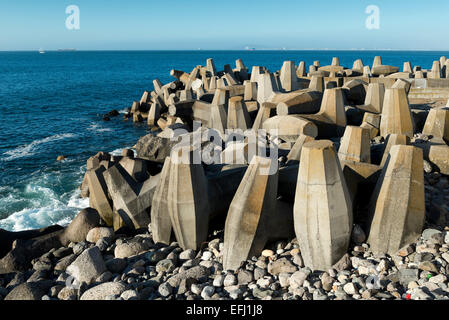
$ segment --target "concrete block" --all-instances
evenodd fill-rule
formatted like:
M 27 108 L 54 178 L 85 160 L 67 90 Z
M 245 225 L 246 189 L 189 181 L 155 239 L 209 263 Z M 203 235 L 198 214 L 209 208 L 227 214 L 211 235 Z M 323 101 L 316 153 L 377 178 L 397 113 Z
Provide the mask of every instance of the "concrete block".
M 390 157 L 383 170 L 375 189 L 371 202 L 372 218 L 369 231 L 368 242 L 372 251 L 378 254 L 395 254 L 398 250 L 415 241 L 420 237 L 424 225 L 425 217 L 424 179 L 423 162 L 423 153 L 421 149 L 412 146 L 396 145 L 391 148 L 390 153 Z
M 289 115 L 285 116 L 277 116 L 267 119 L 262 125 L 262 129 L 266 130 L 267 133 L 272 133 L 285 141 L 295 142 L 300 135 L 307 135 L 312 137 L 316 137 L 318 133 L 317 127 L 314 123 L 296 115 Z
M 413 138 L 414 128 L 408 101 L 406 94 L 405 89 L 391 88 L 386 90 L 384 99 L 380 129 L 380 134 L 385 137 L 389 134 L 404 134 Z
M 370 131 L 366 129 L 360 127 L 354 126 L 347 126 L 344 133 L 338 152 L 338 156 L 340 161 L 345 160 L 371 163 L 370 142 Z
M 303 90 L 299 90 L 287 93 L 281 95 L 277 95 L 270 100 L 270 101 L 278 104 L 276 110 L 278 115 L 299 114 L 306 114 L 315 113 L 319 111 L 321 103 L 322 98 L 322 94 L 317 91 L 313 91 L 310 89 Z
M 251 162 L 230 205 L 225 225 L 223 263 L 224 270 L 236 270 L 243 261 L 253 256 L 258 256 L 263 250 L 268 239 L 268 235 L 272 226 L 270 223 L 276 222 L 274 214 L 276 203 L 278 176 L 277 174 L 271 175 L 268 174 L 271 163 L 271 159 L 259 157 L 254 157 Z
M 370 83 L 367 90 L 365 100 L 363 105 L 357 107 L 359 109 L 373 113 L 378 113 L 378 114 L 382 113 L 384 97 L 385 93 L 385 88 L 384 84 L 380 83 Z
M 242 96 L 236 96 L 229 99 L 229 103 L 227 117 L 227 129 L 241 129 L 244 131 L 251 128 L 251 120 L 247 109 Z
M 432 138 L 442 139 L 449 142 L 449 107 L 444 108 L 432 108 L 429 112 L 422 133 L 429 136 L 432 136 Z
M 352 227 L 352 206 L 349 194 L 339 161 L 332 142 L 327 140 L 322 140 L 305 143 L 302 150 L 297 183 L 294 210 L 294 219 L 295 231 L 305 265 L 314 270 L 327 270 L 339 260 L 347 251 L 349 244 Z
M 174 148 L 171 153 L 171 164 L 168 191 L 168 208 L 174 233 L 181 248 L 197 250 L 203 242 L 207 240 L 210 208 L 207 193 L 207 180 L 202 165 L 198 164 L 200 157 L 199 150 L 191 146 Z
M 153 239 L 155 243 L 162 243 L 168 245 L 171 243 L 172 226 L 171 221 L 170 214 L 168 210 L 168 192 L 170 173 L 171 160 L 168 156 L 164 162 L 159 181 L 154 192 L 151 208 L 151 228 Z
M 285 92 L 289 92 L 294 91 L 299 89 L 297 81 L 297 77 L 295 67 L 295 63 L 292 61 L 284 61 L 283 65 L 280 71 L 280 80 L 282 88 Z
M 380 166 L 382 167 L 386 164 L 391 148 L 395 145 L 410 145 L 410 137 L 407 136 L 403 134 L 391 134 L 387 136 L 384 145 L 385 143 L 385 148 L 383 154 L 383 155 Z

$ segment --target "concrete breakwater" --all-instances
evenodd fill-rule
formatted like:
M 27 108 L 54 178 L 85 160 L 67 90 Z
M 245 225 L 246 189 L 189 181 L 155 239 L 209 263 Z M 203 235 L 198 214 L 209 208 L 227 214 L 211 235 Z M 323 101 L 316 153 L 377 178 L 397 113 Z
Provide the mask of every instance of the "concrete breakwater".
M 448 62 L 443 56 L 429 71 L 405 62 L 401 73 L 398 67 L 383 65 L 379 56 L 370 68 L 357 59 L 351 69 L 341 66 L 337 57 L 326 67 L 317 61 L 306 70 L 305 63 L 284 62 L 279 71 L 273 72 L 259 66 L 248 69 L 241 60 L 218 71 L 212 59 L 188 73 L 172 69 L 173 82 L 163 84 L 155 78 L 153 92 L 146 91 L 124 117 L 135 122 L 146 122 L 153 132 L 139 139 L 135 146 L 136 153 L 125 149 L 120 157 L 101 152 L 87 160 L 87 171 L 81 187 L 81 196 L 89 198 L 90 207 L 80 212 L 67 228 L 55 227 L 21 233 L 1 233 L 0 287 L 6 299 L 230 299 L 252 298 L 257 299 L 406 299 L 442 299 L 447 297 L 448 245 L 448 202 L 443 191 L 448 188 L 449 160 L 449 110 L 437 99 L 414 102 L 409 93 L 428 88 L 445 90 Z

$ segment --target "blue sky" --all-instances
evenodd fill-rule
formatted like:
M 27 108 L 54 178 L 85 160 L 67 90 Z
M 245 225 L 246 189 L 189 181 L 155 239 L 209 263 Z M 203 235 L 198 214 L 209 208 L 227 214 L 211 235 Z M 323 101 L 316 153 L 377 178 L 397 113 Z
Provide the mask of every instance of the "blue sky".
M 49 50 L 61 48 L 76 48 L 80 50 L 120 50 L 134 49 L 139 50 L 184 49 L 243 49 L 247 46 L 259 49 L 362 49 L 449 50 L 447 35 L 449 24 L 449 1 L 433 0 L 420 1 L 412 0 L 319 0 L 313 1 L 291 0 L 228 0 L 224 1 L 210 0 L 107 0 L 0 0 L 0 50 L 35 50 L 42 48 Z M 380 10 L 380 30 L 369 30 L 364 26 L 368 15 L 364 12 L 368 5 L 377 5 Z M 67 30 L 65 24 L 67 16 L 65 10 L 68 5 L 77 5 L 80 10 L 80 30 Z

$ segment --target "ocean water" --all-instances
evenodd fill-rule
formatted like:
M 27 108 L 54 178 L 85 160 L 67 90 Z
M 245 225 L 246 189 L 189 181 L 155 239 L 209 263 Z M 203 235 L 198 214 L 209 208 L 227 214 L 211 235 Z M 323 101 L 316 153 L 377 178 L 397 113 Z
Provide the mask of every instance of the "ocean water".
M 79 189 L 85 170 L 86 159 L 99 151 L 119 153 L 124 148 L 133 146 L 139 137 L 147 133 L 146 125 L 123 121 L 122 115 L 107 122 L 101 120 L 103 114 L 115 108 L 123 113 L 135 100 L 139 100 L 144 90 L 153 90 L 152 80 L 157 77 L 164 83 L 172 81 L 169 72 L 172 68 L 189 72 L 197 65 L 204 65 L 207 58 L 214 58 L 217 69 L 222 70 L 224 65 L 230 63 L 234 68 L 236 59 L 241 58 L 249 69 L 254 65 L 266 66 L 271 72 L 280 69 L 284 60 L 305 61 L 308 67 L 315 60 L 320 60 L 322 65 L 329 65 L 333 56 L 339 56 L 341 65 L 351 68 L 354 60 L 361 58 L 365 64 L 371 65 L 375 55 L 381 55 L 384 63 L 401 67 L 404 61 L 409 61 L 424 68 L 431 68 L 433 61 L 444 55 L 449 56 L 449 52 L 349 51 L 166 51 L 50 52 L 41 55 L 37 52 L 0 52 L 0 228 L 16 231 L 42 227 L 57 223 L 63 225 L 69 223 L 79 210 L 88 206 L 88 200 L 79 198 Z M 61 162 L 56 161 L 57 155 L 66 155 L 68 159 Z

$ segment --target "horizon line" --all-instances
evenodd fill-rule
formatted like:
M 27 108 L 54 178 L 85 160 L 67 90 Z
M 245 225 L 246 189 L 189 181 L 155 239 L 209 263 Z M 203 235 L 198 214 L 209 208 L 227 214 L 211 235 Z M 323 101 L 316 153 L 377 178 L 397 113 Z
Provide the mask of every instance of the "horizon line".
M 200 51 L 246 51 L 250 52 L 259 51 L 392 51 L 411 52 L 415 51 L 426 52 L 449 52 L 449 49 L 388 49 L 384 48 L 376 49 L 355 48 L 347 49 L 324 49 L 316 48 L 298 49 L 278 48 L 244 49 L 80 49 L 72 48 L 50 49 L 41 49 L 13 50 L 0 50 L 0 52 L 34 52 L 42 50 L 46 52 L 101 52 L 124 51 L 137 51 L 146 52 L 153 51 L 151 52 L 164 51 L 191 51 L 195 52 Z

